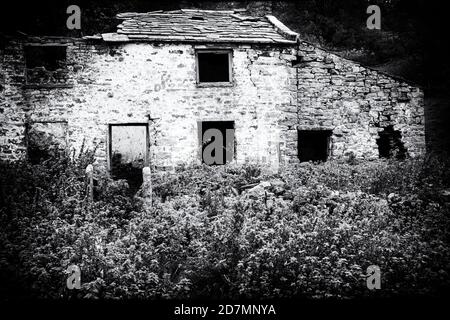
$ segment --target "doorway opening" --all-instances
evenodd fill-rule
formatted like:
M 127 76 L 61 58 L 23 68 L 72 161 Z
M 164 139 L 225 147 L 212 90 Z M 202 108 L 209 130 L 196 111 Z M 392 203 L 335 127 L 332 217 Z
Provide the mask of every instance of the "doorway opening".
M 109 155 L 110 171 L 112 179 L 125 179 L 128 183 L 130 192 L 134 194 L 139 189 L 143 182 L 142 169 L 148 165 L 148 153 L 149 139 L 148 124 L 111 124 L 109 127 Z

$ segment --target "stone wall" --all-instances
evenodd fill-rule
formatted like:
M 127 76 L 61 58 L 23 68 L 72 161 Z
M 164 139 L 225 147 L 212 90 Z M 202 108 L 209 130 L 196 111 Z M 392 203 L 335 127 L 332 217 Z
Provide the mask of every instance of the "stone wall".
M 401 133 L 402 141 L 409 156 L 414 157 L 425 153 L 424 99 L 423 90 L 375 71 L 366 68 L 301 41 L 298 53 L 299 57 L 296 64 L 298 80 L 298 126 L 300 130 L 332 130 L 330 154 L 330 158 L 342 158 L 352 154 L 358 158 L 372 159 L 379 157 L 377 140 L 381 131 L 390 126 Z
M 24 82 L 25 78 L 24 69 L 24 60 L 20 50 L 21 46 L 10 42 L 6 47 L 3 41 L 0 50 L 0 136 L 0 158 L 6 160 L 16 160 L 22 157 L 26 151 L 25 134 L 25 119 L 26 107 L 24 107 L 24 101 L 20 84 Z
M 2 94 L 0 119 L 2 136 L 0 158 L 13 160 L 25 156 L 26 146 L 25 124 L 37 122 L 67 122 L 67 142 L 69 147 L 78 151 L 84 141 L 87 146 L 97 146 L 97 166 L 106 170 L 108 163 L 108 132 L 109 124 L 148 123 L 150 134 L 149 145 L 151 166 L 160 169 L 169 169 L 178 164 L 200 161 L 198 130 L 198 121 L 222 120 L 235 122 L 236 161 L 240 163 L 247 161 L 263 162 L 276 169 L 282 163 L 296 161 L 296 124 L 297 120 L 296 97 L 296 70 L 291 67 L 291 61 L 295 59 L 295 49 L 277 46 L 266 46 L 262 47 L 242 45 L 225 46 L 233 50 L 233 85 L 221 87 L 199 87 L 196 83 L 195 49 L 206 47 L 183 44 L 152 44 L 148 43 L 110 44 L 67 39 L 44 40 L 67 44 L 67 80 L 57 86 L 46 86 L 27 85 L 23 47 L 28 41 L 11 41 L 3 52 L 1 67 L 5 75 L 5 85 Z
M 108 169 L 109 124 L 146 123 L 149 127 L 149 164 L 156 169 L 170 169 L 179 164 L 200 161 L 198 125 L 201 121 L 235 121 L 236 161 L 242 163 L 246 161 L 263 162 L 275 169 L 284 164 L 297 162 L 297 130 L 332 130 L 330 158 L 340 158 L 352 155 L 358 158 L 370 159 L 379 158 L 377 141 L 380 132 L 390 127 L 399 132 L 408 156 L 415 157 L 425 152 L 425 140 L 423 91 L 418 88 L 334 55 L 302 41 L 297 49 L 277 46 L 233 45 L 222 47 L 232 49 L 233 61 L 233 85 L 220 87 L 199 87 L 196 83 L 195 49 L 207 48 L 202 45 L 133 43 L 119 44 L 71 39 L 48 38 L 10 41 L 0 52 L 0 159 L 14 160 L 25 157 L 27 148 L 27 129 L 34 123 L 65 123 L 67 128 L 66 140 L 68 147 L 78 152 L 83 143 L 89 147 L 97 146 L 97 167 Z M 23 50 L 25 44 L 65 43 L 67 54 L 64 82 L 39 85 L 28 83 Z
M 27 129 L 35 123 L 67 123 L 73 116 L 72 108 L 76 99 L 80 96 L 76 89 L 76 85 L 84 83 L 79 77 L 86 64 L 92 60 L 92 56 L 101 52 L 107 53 L 105 46 L 95 46 L 76 40 L 51 37 L 52 38 L 24 39 L 7 41 L 5 46 L 0 50 L 0 67 L 4 80 L 4 85 L 0 97 L 0 158 L 7 160 L 17 160 L 25 157 L 27 152 Z M 27 73 L 24 52 L 24 46 L 29 44 L 38 45 L 47 45 L 52 43 L 67 46 L 67 57 L 66 64 L 67 76 L 63 83 L 37 84 L 27 82 Z M 89 84 L 90 80 L 86 79 L 85 85 Z

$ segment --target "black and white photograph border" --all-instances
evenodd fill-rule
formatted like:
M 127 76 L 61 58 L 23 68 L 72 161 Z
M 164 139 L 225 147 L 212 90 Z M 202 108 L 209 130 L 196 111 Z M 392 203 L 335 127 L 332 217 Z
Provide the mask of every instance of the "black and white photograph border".
M 186 1 L 111 0 L 45 1 L 29 4 L 18 0 L 2 9 L 0 27 L 0 302 L 40 300 L 65 302 L 102 301 L 164 301 L 165 313 L 173 319 L 269 317 L 284 314 L 276 301 L 338 302 L 407 299 L 446 299 L 450 288 L 450 131 L 448 36 L 440 7 L 423 0 Z

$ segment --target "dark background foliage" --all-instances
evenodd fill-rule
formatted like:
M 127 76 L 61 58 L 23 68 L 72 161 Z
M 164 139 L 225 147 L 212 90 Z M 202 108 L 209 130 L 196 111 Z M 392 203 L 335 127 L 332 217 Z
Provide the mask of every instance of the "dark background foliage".
M 182 0 L 174 1 L 150 0 L 127 0 L 123 1 L 101 0 L 88 0 L 68 1 L 42 0 L 34 2 L 15 1 L 8 4 L 8 10 L 2 10 L 0 30 L 8 32 L 20 31 L 35 35 L 64 35 L 77 36 L 114 31 L 117 24 L 116 13 L 128 11 L 144 12 L 163 9 L 170 10 L 181 8 L 225 9 L 247 7 L 254 11 L 258 11 L 260 7 L 269 8 L 293 29 L 299 32 L 304 39 L 310 40 L 327 48 L 338 51 L 357 49 L 363 51 L 355 58 L 370 65 L 376 65 L 402 61 L 411 70 L 396 70 L 411 79 L 428 86 L 447 79 L 449 67 L 447 62 L 443 50 L 449 45 L 445 30 L 445 6 L 422 0 L 337 0 L 269 1 L 197 1 Z M 80 32 L 66 30 L 65 23 L 67 16 L 65 10 L 69 4 L 78 4 L 82 9 L 82 28 Z M 378 4 L 382 9 L 382 30 L 373 32 L 365 28 L 367 16 L 366 9 L 369 4 Z

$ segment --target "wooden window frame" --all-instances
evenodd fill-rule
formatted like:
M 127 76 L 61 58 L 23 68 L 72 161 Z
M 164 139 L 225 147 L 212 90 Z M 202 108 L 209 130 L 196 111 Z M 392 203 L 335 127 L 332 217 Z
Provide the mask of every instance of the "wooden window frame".
M 197 87 L 228 87 L 233 86 L 233 49 L 223 48 L 225 49 L 195 49 L 196 76 L 196 81 Z M 198 54 L 201 53 L 223 53 L 221 54 L 228 53 L 229 81 L 227 82 L 200 82 L 199 67 L 199 63 Z

